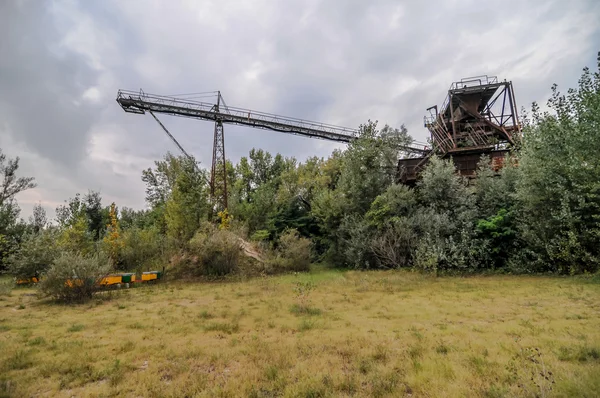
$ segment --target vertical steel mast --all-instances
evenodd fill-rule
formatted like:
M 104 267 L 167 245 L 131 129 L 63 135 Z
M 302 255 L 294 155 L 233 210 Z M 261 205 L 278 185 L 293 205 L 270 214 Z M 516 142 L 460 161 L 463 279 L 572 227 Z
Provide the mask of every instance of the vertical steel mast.
M 228 205 L 227 180 L 227 175 L 225 151 L 223 122 L 221 118 L 217 117 L 215 121 L 212 162 L 210 188 L 211 186 L 211 196 L 216 212 L 227 209 Z M 220 114 L 220 105 L 222 101 L 220 92 L 219 90 L 215 109 L 216 113 Z

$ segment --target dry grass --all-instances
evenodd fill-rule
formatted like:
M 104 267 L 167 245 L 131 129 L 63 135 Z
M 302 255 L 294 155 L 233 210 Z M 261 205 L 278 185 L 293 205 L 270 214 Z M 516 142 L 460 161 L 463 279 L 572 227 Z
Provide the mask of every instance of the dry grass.
M 238 396 L 262 397 L 281 396 L 317 397 L 324 396 L 465 396 L 478 397 L 527 396 L 598 396 L 600 386 L 600 286 L 582 279 L 504 276 L 461 278 L 436 278 L 405 272 L 325 272 L 213 284 L 172 283 L 122 291 L 108 299 L 98 298 L 91 304 L 68 307 L 37 301 L 31 289 L 16 289 L 0 298 L 0 396 L 125 396 L 129 397 Z M 298 293 L 298 283 L 311 282 L 312 287 L 304 296 Z

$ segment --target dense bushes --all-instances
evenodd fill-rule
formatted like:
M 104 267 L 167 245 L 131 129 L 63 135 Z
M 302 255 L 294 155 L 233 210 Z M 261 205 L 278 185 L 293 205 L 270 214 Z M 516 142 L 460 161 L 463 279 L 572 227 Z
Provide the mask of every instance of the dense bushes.
M 50 229 L 46 229 L 39 232 L 26 235 L 18 252 L 12 255 L 9 259 L 9 272 L 18 278 L 30 278 L 30 277 L 43 274 L 51 265 L 59 252 L 56 242 L 57 231 Z
M 166 262 L 166 256 L 167 252 L 166 239 L 157 229 L 153 227 L 144 229 L 135 227 L 123 231 L 121 238 L 123 243 L 120 255 L 120 267 L 126 270 L 135 271 L 146 271 L 152 269 L 162 268 Z
M 572 273 L 597 272 L 600 264 L 600 75 L 585 69 L 577 88 L 563 96 L 554 88 L 548 112 L 542 113 L 536 105 L 524 125 L 521 149 L 509 155 L 500 173 L 492 169 L 488 158 L 481 159 L 476 177 L 469 182 L 458 176 L 451 160 L 431 157 L 415 188 L 394 184 L 402 147 L 412 141 L 405 128 L 378 127 L 375 121 L 360 126 L 356 139 L 344 151 L 336 150 L 328 159 L 310 158 L 304 162 L 254 149 L 236 165 L 226 162 L 226 181 L 230 191 L 228 217 L 221 220 L 225 231 L 205 221 L 209 212 L 215 217 L 206 171 L 200 170 L 192 158 L 169 155 L 143 173 L 148 211 L 118 210 L 115 204 L 102 208 L 99 193 L 76 196 L 58 208 L 56 232 L 39 213 L 30 223 L 18 222 L 18 208 L 12 197 L 0 201 L 0 262 L 4 265 L 9 257 L 13 274 L 28 277 L 55 264 L 48 274 L 55 280 L 69 257 L 86 271 L 99 251 L 108 253 L 115 270 L 140 270 L 159 267 L 170 257 L 176 275 L 219 277 L 243 270 L 266 273 L 308 270 L 311 256 L 335 265 L 359 269 L 411 267 L 432 272 L 475 272 L 483 270 Z M 0 151 L 0 174 L 10 175 L 4 184 L 17 181 L 14 192 L 33 186 L 30 178 L 14 180 L 18 159 L 8 163 Z M 249 252 L 249 245 L 239 237 L 250 236 L 265 247 L 264 257 Z M 246 229 L 242 235 L 226 229 L 238 225 Z
M 99 255 L 84 256 L 84 255 L 72 253 L 63 253 L 54 260 L 52 265 L 40 283 L 40 290 L 45 295 L 61 301 L 70 302 L 80 302 L 91 298 L 96 289 L 101 278 L 108 274 L 110 270 L 109 262 L 107 257 Z
M 311 247 L 311 241 L 300 236 L 297 230 L 293 229 L 287 229 L 280 237 L 276 248 L 267 263 L 267 272 L 273 273 L 282 272 L 297 272 L 308 271 L 310 267 Z
M 176 256 L 173 264 L 172 264 L 175 274 L 181 276 L 221 276 L 233 273 L 237 271 L 239 267 L 242 254 L 242 248 L 239 237 L 229 231 L 220 229 L 206 222 L 188 243 L 184 254 Z

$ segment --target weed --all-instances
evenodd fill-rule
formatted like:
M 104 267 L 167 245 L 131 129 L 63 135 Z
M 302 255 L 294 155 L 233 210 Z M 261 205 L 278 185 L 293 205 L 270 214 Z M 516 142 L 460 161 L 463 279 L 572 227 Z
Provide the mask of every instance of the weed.
M 272 365 L 269 365 L 265 370 L 265 376 L 267 379 L 268 380 L 273 381 L 277 379 L 279 375 L 279 370 L 276 366 Z
M 204 328 L 205 331 L 217 331 L 222 332 L 228 334 L 236 333 L 239 332 L 239 323 L 235 322 L 227 323 L 213 322 L 215 323 L 210 323 L 205 325 Z
M 299 386 L 299 389 L 295 396 L 301 398 L 320 398 L 328 396 L 328 391 L 327 387 L 320 382 L 315 380 L 311 380 L 306 382 Z
M 306 318 L 301 320 L 298 327 L 298 331 L 302 332 L 314 329 L 317 325 L 316 321 L 311 319 L 306 319 Z
M 337 387 L 337 390 L 348 395 L 353 395 L 357 393 L 359 386 L 355 376 L 346 376 L 342 381 Z
M 483 357 L 473 355 L 468 359 L 468 363 L 473 370 L 479 375 L 483 376 L 484 375 L 488 365 L 488 361 Z
M 74 324 L 68 328 L 67 331 L 68 332 L 72 332 L 70 333 L 82 331 L 85 327 L 83 324 Z
M 214 318 L 214 315 L 207 311 L 208 310 L 204 310 L 200 312 L 199 317 L 202 319 L 210 319 Z
M 321 310 L 317 308 L 312 307 L 308 305 L 306 305 L 295 303 L 290 308 L 290 312 L 296 315 L 309 315 L 314 316 L 319 315 L 321 314 Z
M 387 347 L 387 346 L 381 344 L 376 346 L 375 351 L 373 355 L 373 359 L 378 362 L 386 362 L 389 358 L 389 351 Z
M 438 354 L 446 355 L 449 351 L 449 347 L 442 342 L 436 346 L 436 349 L 435 349 Z
M 14 370 L 20 370 L 29 368 L 33 365 L 33 361 L 31 358 L 30 351 L 18 350 L 11 356 L 10 356 L 5 360 L 3 368 L 7 371 Z
M 408 351 L 408 354 L 411 359 L 414 360 L 420 359 L 423 355 L 424 351 L 423 347 L 420 345 L 414 345 L 416 346 L 411 346 Z
M 524 393 L 524 395 L 533 395 L 545 397 L 551 392 L 554 384 L 555 384 L 554 375 L 552 371 L 548 369 L 544 360 L 542 352 L 538 347 L 532 347 L 522 348 L 522 346 L 514 356 L 509 366 L 509 370 L 512 374 L 512 379 L 516 381 L 517 385 Z
M 0 280 L 0 296 L 10 296 L 14 285 L 11 280 Z
M 46 340 L 43 337 L 39 336 L 35 338 L 28 341 L 27 344 L 31 346 L 45 345 L 46 344 Z
M 119 359 L 115 359 L 115 361 L 107 368 L 106 373 L 108 377 L 109 383 L 111 386 L 115 386 L 119 384 L 124 378 L 125 373 L 122 365 Z
M 488 398 L 502 398 L 507 396 L 508 395 L 508 391 L 506 387 L 498 386 L 494 384 L 487 389 L 483 392 L 483 397 Z
M 575 347 L 569 347 L 561 346 L 558 351 L 558 359 L 562 361 L 574 361 L 585 362 L 589 360 L 596 360 L 600 359 L 600 349 L 596 347 L 581 346 Z
M 375 373 L 371 380 L 371 396 L 375 397 L 379 397 L 388 395 L 394 392 L 397 386 L 399 381 L 399 375 L 393 371 L 388 373 Z
M 4 379 L 4 377 L 0 377 L 0 398 L 8 398 L 12 397 L 17 396 L 16 391 L 16 387 L 15 383 L 10 380 Z
M 418 340 L 422 340 L 423 339 L 423 335 L 416 327 L 412 326 L 409 330 L 413 336 L 417 338 Z
M 373 363 L 371 359 L 365 358 L 363 358 L 359 360 L 358 365 L 358 370 L 361 374 L 365 374 L 369 373 L 372 369 L 373 367 Z
M 595 347 L 591 348 L 587 347 L 581 347 L 579 350 L 578 361 L 583 362 L 590 360 L 596 360 L 600 359 L 600 349 L 599 349 Z
M 314 282 L 308 281 L 306 282 L 295 282 L 293 290 L 294 291 L 296 298 L 301 306 L 307 306 L 310 301 L 310 294 L 315 288 Z

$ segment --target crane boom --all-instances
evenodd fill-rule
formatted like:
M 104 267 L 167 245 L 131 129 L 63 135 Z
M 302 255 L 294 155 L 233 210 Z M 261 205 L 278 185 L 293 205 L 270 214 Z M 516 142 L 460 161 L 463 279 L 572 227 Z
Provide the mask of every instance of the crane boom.
M 355 139 L 358 134 L 358 130 L 339 126 L 265 113 L 242 108 L 230 107 L 220 107 L 215 104 L 170 96 L 154 95 L 139 91 L 119 90 L 116 100 L 125 112 L 143 114 L 147 112 L 154 112 L 224 123 L 249 126 L 256 128 L 276 131 L 286 133 L 347 143 Z M 402 148 L 405 152 L 418 153 L 426 153 L 427 150 L 407 146 Z
M 185 150 L 175 138 L 166 128 L 163 124 L 155 115 L 152 111 L 148 111 L 151 115 L 169 137 L 172 141 L 178 148 L 187 158 L 191 160 L 195 158 L 188 154 Z M 195 159 L 194 162 L 195 164 Z

